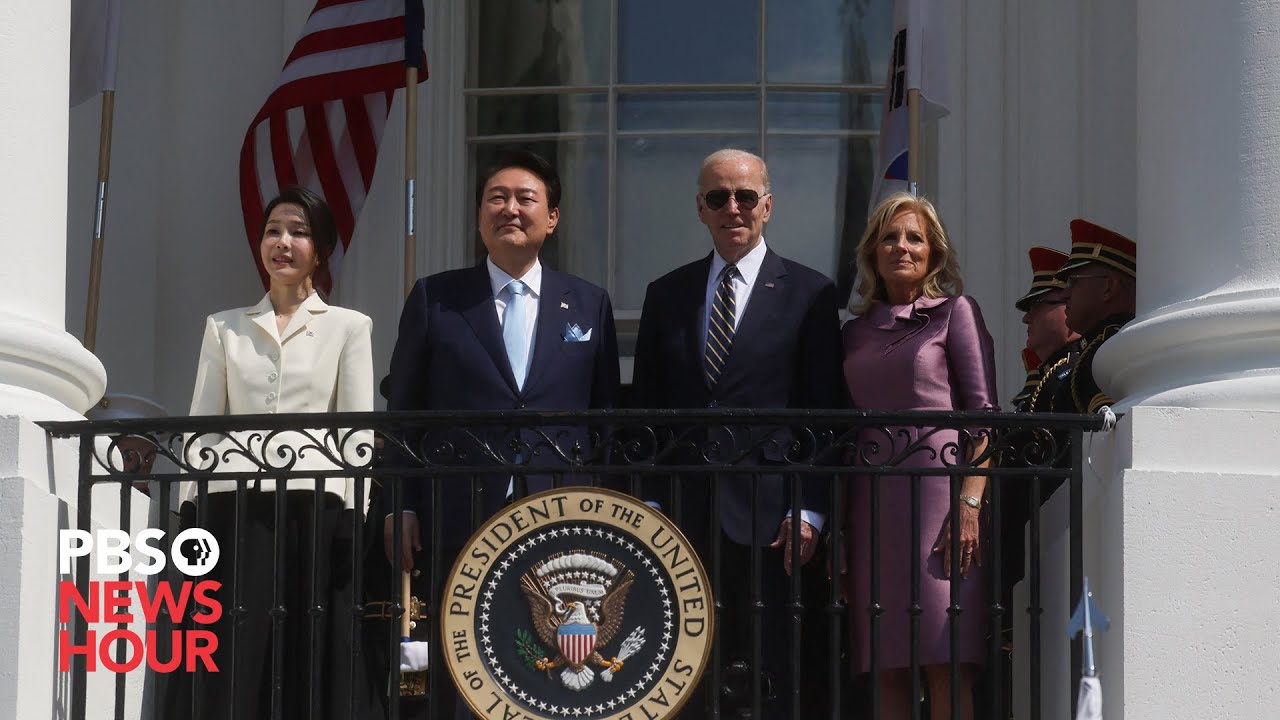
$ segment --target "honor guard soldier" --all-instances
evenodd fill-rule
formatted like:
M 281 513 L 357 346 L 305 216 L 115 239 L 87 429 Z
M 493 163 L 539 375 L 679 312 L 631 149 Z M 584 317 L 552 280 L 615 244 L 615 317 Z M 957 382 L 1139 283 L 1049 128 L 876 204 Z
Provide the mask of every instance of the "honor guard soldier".
M 1028 251 L 1033 278 L 1029 290 L 1015 302 L 1015 308 L 1021 312 L 1027 335 L 1023 358 L 1028 374 L 1022 391 L 1013 399 L 1016 412 L 1074 412 L 1070 394 L 1071 353 L 1079 336 L 1067 326 L 1065 306 L 1067 295 L 1066 283 L 1055 275 L 1068 261 L 1068 255 L 1055 249 L 1037 246 Z M 1036 512 L 1039 505 L 1031 502 L 1031 484 L 1038 481 L 1040 503 L 1044 503 L 1061 484 L 1059 479 L 1038 479 L 1028 476 L 1009 476 L 1001 485 L 1003 603 L 1012 608 L 1012 587 L 1025 576 L 1025 551 L 1024 532 L 1031 513 Z M 1019 466 L 1048 464 L 1061 467 L 1069 458 L 1066 434 L 1060 432 L 1047 437 L 1029 428 L 1018 432 L 1007 441 L 1013 453 L 1006 462 Z M 1003 630 L 1009 638 L 1012 632 L 1012 615 L 1007 615 Z M 1012 648 L 1011 642 L 1002 646 Z
M 1066 315 L 1067 290 L 1065 281 L 1055 275 L 1068 261 L 1068 254 L 1050 248 L 1037 246 L 1030 249 L 1028 253 L 1033 273 L 1032 284 L 1027 293 L 1015 303 L 1015 307 L 1024 314 L 1022 320 L 1027 329 L 1027 349 L 1040 359 L 1033 384 L 1028 376 L 1031 387 L 1022 403 L 1015 406 L 1015 410 L 1041 412 L 1073 412 L 1068 381 L 1071 371 L 1070 355 L 1079 334 L 1068 326 Z
M 1114 402 L 1096 383 L 1092 369 L 1093 359 L 1099 347 L 1135 317 L 1136 291 L 1136 243 L 1123 235 L 1085 220 L 1077 219 L 1071 222 L 1072 248 L 1068 260 L 1055 275 L 1066 284 L 1066 325 L 1081 336 L 1072 355 L 1069 383 L 1071 402 L 1075 412 L 1092 413 Z

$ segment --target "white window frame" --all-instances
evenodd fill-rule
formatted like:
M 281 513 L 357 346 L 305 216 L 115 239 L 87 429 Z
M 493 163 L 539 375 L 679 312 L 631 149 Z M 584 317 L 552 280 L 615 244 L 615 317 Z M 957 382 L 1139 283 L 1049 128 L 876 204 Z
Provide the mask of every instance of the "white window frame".
M 627 85 L 618 82 L 617 24 L 619 0 L 610 0 L 609 85 L 496 88 L 467 88 L 466 75 L 476 49 L 468 46 L 467 0 L 438 0 L 427 5 L 429 79 L 425 84 L 420 167 L 424 169 L 418 191 L 420 219 L 418 270 L 420 275 L 473 264 L 474 239 L 466 234 L 475 207 L 471 194 L 474 169 L 468 167 L 473 142 L 532 142 L 603 136 L 607 148 L 608 204 L 606 289 L 613 293 L 618 238 L 616 185 L 618 140 L 628 137 L 688 137 L 700 135 L 747 135 L 739 130 L 618 130 L 618 97 L 624 93 L 701 93 L 748 92 L 758 94 L 758 126 L 754 138 L 766 159 L 770 137 L 849 138 L 877 139 L 879 129 L 846 129 L 824 130 L 768 129 L 768 93 L 787 92 L 837 93 L 855 95 L 881 95 L 882 84 L 770 82 L 767 77 L 767 0 L 759 0 L 758 83 Z M 540 93 L 602 94 L 607 96 L 606 132 L 532 133 L 468 137 L 466 110 L 472 97 L 519 96 Z M 620 332 L 634 332 L 640 310 L 614 309 Z

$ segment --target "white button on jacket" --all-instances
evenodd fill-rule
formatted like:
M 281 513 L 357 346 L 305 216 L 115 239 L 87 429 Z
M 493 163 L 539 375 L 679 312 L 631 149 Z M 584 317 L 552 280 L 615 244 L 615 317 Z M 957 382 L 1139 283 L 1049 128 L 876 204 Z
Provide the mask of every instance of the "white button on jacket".
M 373 410 L 373 374 L 371 344 L 371 320 L 359 312 L 327 304 L 314 293 L 301 304 L 283 333 L 279 333 L 269 295 L 255 306 L 219 312 L 207 319 L 190 413 L 194 415 L 357 412 Z M 294 454 L 277 452 L 283 447 L 303 448 L 323 439 L 334 453 L 340 440 L 349 463 L 360 464 L 359 445 L 371 450 L 371 433 L 334 437 L 326 431 L 316 430 L 305 433 L 280 433 L 267 447 L 253 446 L 253 456 L 278 466 Z M 214 447 L 221 454 L 236 444 L 226 436 L 209 436 L 187 448 L 187 461 L 199 467 L 207 467 L 199 458 L 200 447 Z M 364 507 L 363 499 L 354 498 L 354 482 L 347 477 L 328 479 L 324 490 L 342 497 L 347 507 Z M 331 469 L 334 465 L 315 449 L 298 456 L 294 470 Z M 220 471 L 254 471 L 259 466 L 234 454 L 217 466 Z M 210 481 L 209 492 L 235 491 L 235 481 Z M 310 479 L 289 480 L 288 489 L 311 489 L 315 483 Z M 183 500 L 195 497 L 196 483 L 184 483 Z M 253 433 L 236 434 L 239 441 L 252 444 Z M 260 489 L 275 490 L 275 482 L 262 479 Z

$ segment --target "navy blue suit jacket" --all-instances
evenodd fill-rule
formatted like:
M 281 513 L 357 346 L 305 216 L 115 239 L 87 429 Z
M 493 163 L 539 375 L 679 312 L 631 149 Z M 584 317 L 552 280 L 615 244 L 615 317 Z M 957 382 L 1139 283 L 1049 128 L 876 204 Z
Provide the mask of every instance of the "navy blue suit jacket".
M 544 268 L 530 369 L 523 390 L 517 387 L 506 353 L 487 269 L 483 263 L 474 267 L 440 273 L 419 280 L 406 300 L 391 361 L 388 407 L 391 411 L 437 410 L 468 411 L 525 409 L 542 410 L 577 410 L 612 407 L 619 387 L 619 362 L 613 312 L 606 291 L 575 276 Z M 447 448 L 452 457 L 437 457 L 444 464 L 495 465 L 489 450 L 501 452 L 505 461 L 512 461 L 511 434 L 496 428 L 488 432 L 447 431 L 406 439 L 416 451 L 431 455 L 435 448 Z M 453 547 L 464 541 L 470 528 L 470 484 L 466 478 L 445 479 L 445 542 Z M 404 482 L 405 508 L 419 512 L 427 542 L 432 495 L 429 482 Z M 499 472 L 482 474 L 484 519 L 503 505 L 511 475 Z M 586 427 L 543 429 L 566 452 L 576 442 L 589 453 Z M 592 332 L 589 340 L 571 343 L 563 338 L 570 323 Z M 524 462 L 551 465 L 563 462 L 545 449 Z M 549 477 L 530 476 L 528 486 L 530 493 L 551 487 Z M 541 437 L 525 430 L 521 438 L 534 445 Z M 406 460 L 392 451 L 387 458 L 392 466 Z
M 647 289 L 637 341 L 632 391 L 634 406 L 658 408 L 841 408 L 849 405 L 841 371 L 843 356 L 838 317 L 839 297 L 831 280 L 817 271 L 783 258 L 768 249 L 735 335 L 729 358 L 714 389 L 708 386 L 703 370 L 706 291 L 712 256 L 685 265 L 652 282 Z M 746 545 L 751 542 L 750 501 L 744 478 L 729 477 L 720 486 L 721 527 L 732 540 Z M 781 476 L 762 477 L 756 540 L 764 544 L 772 542 L 789 506 Z M 828 512 L 828 480 L 802 483 L 804 509 Z M 758 463 L 782 465 L 786 432 L 772 436 L 781 442 L 762 442 Z M 696 514 L 706 502 L 696 497 L 696 482 L 686 482 L 686 514 L 699 520 L 686 524 L 696 529 L 704 516 Z

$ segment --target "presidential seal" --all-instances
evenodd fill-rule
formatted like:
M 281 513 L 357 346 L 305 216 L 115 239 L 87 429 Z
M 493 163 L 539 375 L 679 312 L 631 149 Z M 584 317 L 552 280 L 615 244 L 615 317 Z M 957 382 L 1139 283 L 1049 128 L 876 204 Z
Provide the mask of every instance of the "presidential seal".
M 708 576 L 684 535 L 661 513 L 627 495 L 591 487 L 570 487 L 538 493 L 507 507 L 482 526 L 463 549 L 446 582 L 440 616 L 442 639 L 450 675 L 474 713 L 485 718 L 536 720 L 573 717 L 609 720 L 656 720 L 673 717 L 692 694 L 706 664 L 713 637 L 713 603 Z

